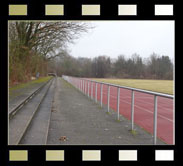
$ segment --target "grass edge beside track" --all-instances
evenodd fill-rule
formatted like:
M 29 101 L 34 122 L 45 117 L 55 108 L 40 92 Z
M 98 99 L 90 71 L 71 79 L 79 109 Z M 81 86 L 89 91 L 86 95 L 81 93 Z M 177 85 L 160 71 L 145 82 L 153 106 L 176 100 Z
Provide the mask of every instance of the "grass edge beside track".
M 89 78 L 89 79 L 101 82 L 104 82 L 113 84 L 123 86 L 134 88 L 146 90 L 162 93 L 167 94 L 173 95 L 174 91 L 174 81 L 172 80 L 160 80 L 136 79 L 117 79 L 93 78 Z

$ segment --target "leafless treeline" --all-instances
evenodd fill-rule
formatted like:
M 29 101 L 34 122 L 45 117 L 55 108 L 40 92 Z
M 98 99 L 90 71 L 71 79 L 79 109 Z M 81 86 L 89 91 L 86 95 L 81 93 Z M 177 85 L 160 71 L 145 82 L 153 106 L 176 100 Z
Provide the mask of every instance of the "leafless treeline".
M 66 55 L 56 59 L 54 61 L 50 62 L 50 70 L 52 71 L 56 71 L 58 75 L 62 75 L 62 74 L 75 76 L 82 77 L 94 77 L 101 78 L 110 77 L 121 78 L 154 79 L 169 79 L 169 80 L 173 79 L 173 63 L 170 59 L 169 56 L 165 56 L 165 55 L 160 56 L 154 53 L 145 59 L 141 57 L 137 54 L 133 54 L 131 57 L 127 58 L 123 55 L 119 55 L 117 59 L 112 59 L 108 56 L 99 56 L 92 59 L 90 58 L 75 58 L 67 54 Z

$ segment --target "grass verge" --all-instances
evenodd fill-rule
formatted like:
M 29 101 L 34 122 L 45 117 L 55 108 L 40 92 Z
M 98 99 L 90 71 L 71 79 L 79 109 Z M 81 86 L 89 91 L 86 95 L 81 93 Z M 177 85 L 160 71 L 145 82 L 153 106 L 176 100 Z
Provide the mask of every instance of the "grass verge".
M 173 80 L 154 80 L 138 79 L 93 79 L 100 82 L 104 82 L 118 85 L 130 87 L 141 89 L 152 91 L 163 93 L 169 94 L 173 95 L 173 89 L 174 83 L 173 85 Z
M 46 82 L 52 78 L 51 76 L 46 76 L 48 77 L 41 77 L 38 79 L 32 81 L 26 82 L 28 83 L 23 83 L 10 87 L 9 88 L 9 95 L 10 95 L 15 91 L 21 89 L 26 88 L 32 85 L 39 84 Z

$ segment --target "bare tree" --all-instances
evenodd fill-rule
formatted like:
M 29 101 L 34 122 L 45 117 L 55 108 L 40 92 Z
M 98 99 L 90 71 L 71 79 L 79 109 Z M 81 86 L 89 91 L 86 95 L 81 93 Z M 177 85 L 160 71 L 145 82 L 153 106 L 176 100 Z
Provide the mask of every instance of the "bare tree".
M 93 27 L 88 24 L 89 23 L 78 21 L 20 21 L 9 21 L 9 55 L 10 81 L 13 80 L 12 82 L 23 81 L 27 80 L 38 71 L 44 76 L 47 72 L 47 65 L 48 61 L 58 56 L 62 56 L 65 54 L 68 43 L 73 43 L 75 38 L 76 40 L 83 32 L 87 32 L 88 29 Z
M 83 22 L 65 21 L 54 22 L 52 21 L 42 22 L 44 21 L 40 22 L 35 21 L 35 22 L 30 21 L 22 22 L 23 21 L 15 22 L 14 21 L 9 23 L 10 37 L 10 41 L 16 40 L 17 44 L 21 45 L 23 47 L 27 47 L 31 50 L 37 52 L 42 55 L 47 59 L 53 58 L 59 55 L 63 51 L 67 44 L 68 43 L 73 42 L 73 40 L 79 37 L 82 32 L 87 32 L 87 29 L 90 28 L 87 23 Z

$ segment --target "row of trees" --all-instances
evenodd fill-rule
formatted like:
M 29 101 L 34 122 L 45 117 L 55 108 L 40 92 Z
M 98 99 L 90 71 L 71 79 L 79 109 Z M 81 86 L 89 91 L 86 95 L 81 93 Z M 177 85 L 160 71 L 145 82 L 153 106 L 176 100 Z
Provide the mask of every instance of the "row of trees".
M 173 64 L 168 56 L 159 56 L 154 53 L 150 57 L 145 60 L 139 55 L 135 54 L 128 58 L 122 55 L 121 55 L 116 59 L 112 59 L 107 56 L 99 56 L 92 59 L 90 58 L 75 58 L 70 55 L 67 51 L 67 44 L 72 42 L 79 37 L 83 33 L 94 27 L 92 27 L 89 23 L 77 21 L 61 21 L 57 22 L 49 21 L 10 21 L 9 24 L 9 80 L 10 85 L 21 82 L 27 81 L 38 72 L 42 75 L 46 75 L 48 72 L 57 72 L 58 75 L 63 75 L 61 74 L 83 77 L 95 77 L 102 78 L 106 77 L 129 78 L 141 78 L 164 79 L 173 79 Z
M 47 74 L 47 67 L 50 60 L 65 53 L 66 48 L 68 43 L 79 37 L 80 34 L 87 31 L 88 27 L 88 24 L 81 22 L 62 21 L 56 22 L 50 21 L 44 22 L 46 21 L 10 21 L 9 24 L 9 75 L 10 85 L 15 83 L 30 80 L 31 76 L 35 76 L 36 72 L 38 72 L 42 75 Z
M 62 75 L 62 74 L 75 76 L 82 77 L 92 77 L 103 78 L 107 77 L 124 78 L 139 78 L 144 79 L 142 78 L 151 79 L 173 79 L 173 63 L 168 56 L 160 56 L 154 53 L 148 57 L 149 58 L 144 59 L 137 54 L 133 54 L 130 58 L 126 58 L 124 55 L 120 55 L 117 59 L 111 59 L 110 57 L 106 56 L 99 56 L 92 59 L 88 58 L 75 58 L 71 56 L 68 53 L 63 56 L 55 59 L 49 64 L 51 70 L 52 70 L 56 71 L 58 75 Z

